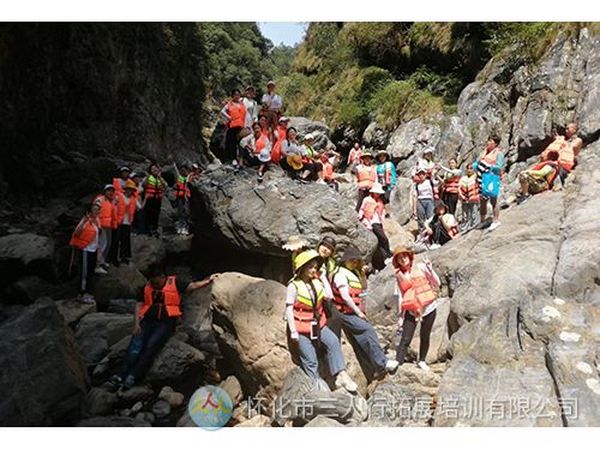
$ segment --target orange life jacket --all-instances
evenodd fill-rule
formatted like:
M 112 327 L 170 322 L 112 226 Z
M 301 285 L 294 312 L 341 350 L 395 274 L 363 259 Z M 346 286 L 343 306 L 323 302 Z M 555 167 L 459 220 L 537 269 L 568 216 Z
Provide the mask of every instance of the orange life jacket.
M 547 189 L 552 189 L 555 180 L 558 174 L 559 163 L 552 161 L 543 161 L 533 166 L 530 170 L 536 170 L 534 171 L 540 170 L 546 166 L 550 166 L 553 168 L 552 172 L 548 174 L 545 178 L 547 183 Z
M 255 148 L 254 153 L 257 155 L 261 153 L 267 145 L 269 141 L 268 138 L 261 134 L 260 138 L 256 139 L 255 142 Z
M 446 193 L 457 194 L 459 190 L 459 184 L 461 177 L 459 174 L 458 176 L 454 176 L 449 178 L 444 179 L 444 190 Z
M 459 193 L 461 200 L 470 203 L 479 203 L 480 200 L 479 195 L 479 187 L 476 176 L 469 177 L 465 176 L 460 179 L 459 185 Z
M 180 295 L 177 289 L 175 276 L 169 276 L 162 291 L 164 298 L 164 305 L 159 303 L 159 318 L 161 317 L 163 305 L 168 317 L 180 317 L 182 314 L 180 307 L 181 300 Z M 148 282 L 144 288 L 144 301 L 139 310 L 139 317 L 142 319 L 153 304 L 156 290 Z
M 107 199 L 105 195 L 99 195 L 93 202 L 100 205 L 99 221 L 101 228 L 109 228 L 113 229 L 117 228 L 118 223 L 117 220 L 116 206 L 114 202 Z
M 113 183 L 112 183 L 116 193 L 121 193 L 124 191 L 123 187 L 121 183 L 122 179 L 120 178 L 113 178 Z
M 230 117 L 229 126 L 231 128 L 244 127 L 245 123 L 246 112 L 246 108 L 242 102 L 238 103 L 231 101 L 227 105 L 227 113 Z
M 362 149 L 358 149 L 352 148 L 349 153 L 348 160 L 348 164 L 350 165 L 356 161 L 359 161 L 362 155 Z
M 293 306 L 294 323 L 297 332 L 301 334 L 311 334 L 311 322 L 319 317 L 319 327 L 322 328 L 326 325 L 327 321 L 323 308 L 324 290 L 323 286 L 320 281 L 315 279 L 313 285 L 316 291 L 316 302 L 313 296 L 312 290 L 308 284 L 300 280 L 296 280 L 292 281 L 297 291 L 296 299 Z
M 188 185 L 188 178 L 180 175 L 177 180 L 175 184 L 175 197 L 176 199 L 183 198 L 185 199 L 190 197 L 190 193 Z
M 147 179 L 144 186 L 144 190 L 146 198 L 151 198 L 162 199 L 164 192 L 164 187 L 162 181 L 158 178 L 152 175 L 150 175 Z
M 562 168 L 569 172 L 572 170 L 575 164 L 575 160 L 576 156 L 571 142 L 566 142 L 566 145 L 563 146 L 559 152 L 559 157 L 558 162 Z
M 334 174 L 333 176 L 334 170 L 333 165 L 328 162 L 322 162 L 323 170 L 323 179 L 328 182 L 329 182 L 334 180 Z
M 549 152 L 552 151 L 556 151 L 560 154 L 560 153 L 562 149 L 566 144 L 566 142 L 564 136 L 557 136 L 555 140 L 541 153 L 540 157 L 541 161 L 545 161 L 549 158 L 547 158 Z
M 275 131 L 274 135 L 276 139 L 272 149 L 271 156 L 271 161 L 276 164 L 279 164 L 281 157 L 281 148 L 282 144 L 286 137 L 287 132 L 287 128 L 282 126 L 278 126 L 278 127 Z
M 416 265 L 411 270 L 411 278 L 407 281 L 401 281 L 398 275 L 400 269 L 396 269 L 396 275 L 399 288 L 402 293 L 402 299 L 401 310 L 405 311 L 422 312 L 424 308 L 433 302 L 437 296 L 435 292 L 432 288 L 426 276 Z
M 118 196 L 119 200 L 117 204 L 116 212 L 117 218 L 117 222 L 119 225 L 122 224 L 126 215 L 126 213 L 129 218 L 129 223 L 132 224 L 134 219 L 137 208 L 137 201 L 134 195 L 128 197 L 129 202 L 126 207 L 125 200 L 125 196 L 123 193 L 119 193 Z
M 349 294 L 352 299 L 361 312 L 365 313 L 366 309 L 365 300 L 362 295 L 364 290 L 359 276 L 355 272 L 351 271 L 342 265 L 337 272 L 344 275 L 348 281 L 349 289 Z M 338 287 L 334 282 L 332 285 L 332 289 L 334 297 L 334 304 L 337 310 L 345 314 L 354 314 L 353 309 L 347 305 L 342 297 Z
M 357 176 L 359 189 L 370 189 L 373 185 L 377 179 L 376 165 L 367 166 L 362 164 L 357 167 Z
M 376 213 L 381 217 L 383 217 L 385 206 L 382 200 L 375 200 L 373 197 L 369 196 L 365 198 L 361 206 L 362 220 L 366 225 L 370 225 L 373 218 Z
M 98 223 L 94 220 L 89 217 L 84 217 L 80 222 L 74 231 L 71 237 L 69 245 L 81 250 L 82 250 L 89 246 L 92 242 L 97 237 L 98 233 Z

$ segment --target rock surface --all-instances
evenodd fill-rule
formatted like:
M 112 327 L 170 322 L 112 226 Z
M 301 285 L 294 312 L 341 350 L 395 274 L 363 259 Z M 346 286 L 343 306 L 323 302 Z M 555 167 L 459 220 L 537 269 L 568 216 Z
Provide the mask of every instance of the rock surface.
M 111 346 L 132 333 L 134 321 L 133 315 L 127 315 L 107 313 L 92 313 L 83 317 L 79 322 L 76 329 L 75 336 L 84 360 L 88 364 L 98 363 L 108 352 Z
M 56 269 L 54 263 L 54 242 L 50 238 L 29 233 L 13 234 L 0 237 L 0 271 L 3 275 L 0 281 L 0 288 L 6 287 L 24 275 L 36 275 L 44 278 L 50 281 L 54 280 L 56 276 Z

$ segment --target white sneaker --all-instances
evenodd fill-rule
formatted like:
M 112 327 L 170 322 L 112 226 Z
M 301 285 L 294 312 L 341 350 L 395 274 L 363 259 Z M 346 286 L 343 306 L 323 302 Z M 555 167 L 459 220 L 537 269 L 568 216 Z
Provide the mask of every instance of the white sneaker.
M 353 393 L 357 392 L 358 386 L 350 377 L 344 369 L 343 371 L 339 372 L 335 380 L 335 384 L 337 388 L 345 388 L 348 392 Z
M 417 365 L 419 368 L 425 371 L 430 371 L 430 368 L 425 361 L 419 361 Z
M 321 184 L 323 185 L 327 184 L 324 180 L 319 179 L 316 183 L 317 184 Z
M 490 232 L 496 229 L 501 224 L 498 220 L 498 222 L 492 222 L 488 229 Z
M 96 267 L 95 272 L 95 274 L 106 274 L 108 273 L 104 268 L 100 267 Z
M 440 244 L 434 243 L 429 246 L 430 251 L 431 250 L 434 250 L 440 248 L 441 246 Z
M 392 373 L 396 371 L 399 366 L 399 362 L 396 360 L 390 359 L 386 361 L 385 369 L 388 373 Z
M 392 261 L 392 257 L 388 257 L 390 258 L 386 258 L 384 261 L 384 263 L 386 266 Z

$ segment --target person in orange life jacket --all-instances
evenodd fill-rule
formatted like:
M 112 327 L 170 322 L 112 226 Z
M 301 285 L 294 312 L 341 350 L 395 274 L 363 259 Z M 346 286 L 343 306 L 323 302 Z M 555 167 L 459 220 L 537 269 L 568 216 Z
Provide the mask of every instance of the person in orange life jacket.
M 427 171 L 423 168 L 419 168 L 413 178 L 414 182 L 410 199 L 410 205 L 413 217 L 416 217 L 418 221 L 419 231 L 424 231 L 425 223 L 434 215 L 434 197 L 435 197 L 433 185 L 431 181 L 427 176 Z
M 111 378 L 110 382 L 114 387 L 128 389 L 143 379 L 158 352 L 173 333 L 182 315 L 181 308 L 181 299 L 184 294 L 206 286 L 215 280 L 220 274 L 214 274 L 204 280 L 190 283 L 175 276 L 167 276 L 164 267 L 156 264 L 149 267 L 147 275 L 148 281 L 139 295 L 135 310 L 135 320 L 133 334 L 128 347 L 122 370 Z
M 303 153 L 302 160 L 304 165 L 305 171 L 302 176 L 303 179 L 314 181 L 321 184 L 325 184 L 323 177 L 323 166 L 319 159 L 317 154 L 313 147 L 314 141 L 314 135 L 311 133 L 307 133 L 303 139 Z
M 474 210 L 478 207 L 480 201 L 479 196 L 479 190 L 475 171 L 470 163 L 466 168 L 466 174 L 460 179 L 459 186 L 459 197 L 461 201 L 462 223 L 466 229 L 470 229 L 476 225 L 477 215 Z
M 365 197 L 368 197 L 371 189 L 377 180 L 377 169 L 373 162 L 374 162 L 372 152 L 363 152 L 361 156 L 361 163 L 356 168 L 356 173 L 358 188 L 356 211 L 357 213 L 359 211 Z
M 555 180 L 559 172 L 559 152 L 555 150 L 551 150 L 547 155 L 547 160 L 536 164 L 527 170 L 523 171 L 519 174 L 519 181 L 521 186 L 521 190 L 517 199 L 517 204 L 521 204 L 533 195 L 543 192 L 547 190 L 552 190 Z
M 157 235 L 158 231 L 159 219 L 163 197 L 166 190 L 167 184 L 161 174 L 161 170 L 157 163 L 152 163 L 149 168 L 149 174 L 143 182 L 144 196 L 142 206 L 144 212 L 145 226 L 145 232 L 149 235 Z
M 327 320 L 323 308 L 323 302 L 330 293 L 325 293 L 325 287 L 321 281 L 319 273 L 320 258 L 318 253 L 312 249 L 298 254 L 294 260 L 295 276 L 287 285 L 286 298 L 286 311 L 287 331 L 289 335 L 291 351 L 297 350 L 301 368 L 314 381 L 314 389 L 318 390 L 322 381 L 319 376 L 318 363 L 318 353 L 319 348 L 324 351 L 329 371 L 335 379 L 336 387 L 342 387 L 351 392 L 356 392 L 357 386 L 346 373 L 344 357 L 341 348 L 340 341 L 327 325 Z
M 127 180 L 129 180 L 131 173 L 131 169 L 126 166 L 122 166 L 119 170 L 120 176 L 117 178 L 113 178 L 113 186 L 117 194 L 124 192 L 124 187 Z
M 145 177 L 145 172 L 141 171 L 137 172 L 132 172 L 130 176 L 130 180 L 134 182 L 137 187 L 136 191 L 134 195 L 140 207 L 141 208 L 144 191 L 143 184 Z M 136 235 L 140 234 L 144 234 L 145 230 L 145 222 L 144 213 L 143 209 L 139 209 L 136 214 L 133 221 L 132 226 L 132 234 Z
M 356 168 L 360 162 L 362 158 L 363 149 L 361 147 L 359 143 L 355 143 L 353 147 L 350 151 L 348 157 L 347 164 L 350 169 L 350 172 L 354 174 L 356 173 Z
M 339 191 L 339 184 L 336 180 L 335 170 L 330 157 L 327 151 L 325 151 L 320 154 L 320 158 L 322 167 L 322 171 L 323 181 L 327 184 L 332 187 L 337 191 Z
M 272 163 L 276 164 L 280 164 L 282 156 L 281 152 L 283 143 L 287 137 L 287 133 L 288 125 L 290 119 L 286 117 L 280 117 L 278 121 L 278 126 L 272 129 L 271 134 L 272 147 L 271 158 Z M 264 134 L 264 127 L 262 123 L 264 115 L 259 119 Z M 267 122 L 266 117 L 263 121 Z
M 363 356 L 371 368 L 371 373 L 367 375 L 379 375 L 385 371 L 394 372 L 398 366 L 398 362 L 387 359 L 379 341 L 376 331 L 369 322 L 366 315 L 366 302 L 365 293 L 367 286 L 367 281 L 363 269 L 363 259 L 359 250 L 353 246 L 349 246 L 345 250 L 340 262 L 340 268 L 334 275 L 332 287 L 335 307 L 341 314 L 342 328 L 347 337 L 358 356 Z
M 455 215 L 459 196 L 459 184 L 462 172 L 458 167 L 457 161 L 454 157 L 449 160 L 449 168 L 440 165 L 440 171 L 444 174 L 438 176 L 439 179 L 443 188 L 442 202 L 447 205 L 449 213 Z
M 393 263 L 395 269 L 396 285 L 394 296 L 398 298 L 399 316 L 398 325 L 401 337 L 397 350 L 397 361 L 403 365 L 418 322 L 421 323 L 418 366 L 424 370 L 430 370 L 426 363 L 426 358 L 429 348 L 431 331 L 436 317 L 437 299 L 437 292 L 441 283 L 439 278 L 433 269 L 430 261 L 426 260 L 422 263 L 414 264 L 414 250 L 404 247 L 399 247 L 394 250 Z
M 183 164 L 179 169 L 176 163 L 173 165 L 176 176 L 175 189 L 175 207 L 177 211 L 176 232 L 179 235 L 189 235 L 189 228 L 188 217 L 190 193 L 189 184 L 192 174 L 189 164 Z
M 253 167 L 258 166 L 258 181 L 262 182 L 264 174 L 271 159 L 271 142 L 262 132 L 261 126 L 258 122 L 253 124 L 252 131 L 240 141 L 240 146 L 243 164 Z
M 359 219 L 363 225 L 374 233 L 377 238 L 380 250 L 385 260 L 386 266 L 391 260 L 392 253 L 389 246 L 389 241 L 384 231 L 383 227 L 385 206 L 383 200 L 384 191 L 379 183 L 375 183 L 370 191 L 370 196 L 364 199 L 359 211 Z
M 454 215 L 449 212 L 447 207 L 442 201 L 434 208 L 434 215 L 426 225 L 425 230 L 430 239 L 431 243 L 435 245 L 440 246 L 454 239 L 459 235 L 458 224 Z M 431 249 L 436 248 L 432 246 Z
M 390 161 L 390 156 L 388 152 L 384 150 L 380 150 L 376 156 L 378 162 L 377 167 L 377 173 L 378 181 L 384 190 L 383 201 L 385 205 L 386 213 L 386 217 L 389 217 L 389 208 L 388 206 L 390 202 L 391 193 L 397 182 L 397 176 L 396 169 L 392 161 Z
M 548 160 L 548 153 L 553 150 L 558 151 L 559 155 L 558 161 L 559 167 L 559 177 L 563 186 L 568 175 L 577 164 L 577 158 L 583 146 L 583 140 L 577 136 L 578 126 L 574 123 L 569 123 L 566 128 L 564 136 L 556 135 L 555 140 L 541 153 L 541 161 L 544 162 Z
M 96 203 L 87 205 L 85 214 L 74 230 L 70 242 L 70 246 L 79 251 L 79 300 L 85 304 L 95 304 L 94 294 L 94 270 L 96 265 L 100 224 L 99 220 L 100 206 Z
M 246 116 L 246 109 L 241 99 L 241 93 L 239 89 L 233 89 L 231 92 L 231 99 L 220 112 L 221 117 L 227 122 L 227 129 L 225 139 L 225 148 L 221 158 L 222 163 L 226 163 L 235 161 L 239 139 L 240 131 L 244 128 Z
M 117 228 L 117 221 L 116 208 L 117 206 L 115 190 L 112 184 L 104 186 L 103 193 L 94 199 L 94 203 L 99 207 L 100 211 L 99 215 L 100 229 L 97 259 L 97 266 L 94 273 L 101 274 L 107 274 L 108 264 L 113 235 L 117 233 L 113 231 Z
M 131 258 L 131 226 L 135 217 L 136 211 L 141 208 L 141 204 L 136 195 L 137 190 L 137 186 L 133 180 L 127 180 L 124 189 L 124 193 L 117 194 L 118 200 L 116 209 L 118 226 L 117 231 L 114 235 L 109 256 L 109 261 L 116 266 L 121 262 L 129 265 Z
M 492 135 L 488 140 L 485 148 L 475 165 L 480 195 L 480 221 L 484 224 L 487 214 L 487 208 L 488 200 L 491 204 L 493 209 L 493 219 L 492 224 L 488 227 L 491 232 L 500 225 L 499 216 L 500 208 L 500 204 L 497 197 L 487 197 L 482 194 L 482 177 L 485 172 L 490 172 L 499 178 L 501 177 L 502 168 L 504 164 L 504 155 L 502 151 L 499 147 L 500 139 L 497 135 Z

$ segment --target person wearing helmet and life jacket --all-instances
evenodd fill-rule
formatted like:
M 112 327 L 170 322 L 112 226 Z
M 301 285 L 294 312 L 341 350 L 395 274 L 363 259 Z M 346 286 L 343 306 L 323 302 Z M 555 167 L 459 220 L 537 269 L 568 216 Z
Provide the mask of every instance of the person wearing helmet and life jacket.
M 370 379 L 370 375 L 378 376 L 386 372 L 394 372 L 398 366 L 397 361 L 387 359 L 379 341 L 376 331 L 369 322 L 366 315 L 366 304 L 365 293 L 367 285 L 366 276 L 363 271 L 363 259 L 359 250 L 353 246 L 349 246 L 345 250 L 340 262 L 340 266 L 334 276 L 332 288 L 334 305 L 341 316 L 341 327 L 355 350 L 360 355 L 366 357 L 366 362 L 371 369 L 371 374 L 366 374 Z
M 499 193 L 500 195 L 499 187 L 505 158 L 503 152 L 499 146 L 500 142 L 500 138 L 496 135 L 491 135 L 488 140 L 485 148 L 478 160 L 474 165 L 475 170 L 477 174 L 478 185 L 480 196 L 480 221 L 482 225 L 486 222 L 488 201 L 490 202 L 493 209 L 492 222 L 488 228 L 491 232 L 500 225 L 499 216 L 500 210 Z
M 533 195 L 552 189 L 559 172 L 559 152 L 555 150 L 551 150 L 547 155 L 547 160 L 536 164 L 527 170 L 523 171 L 519 174 L 519 181 L 521 186 L 521 190 L 517 199 L 517 204 L 521 204 L 527 200 Z
M 166 190 L 167 184 L 161 174 L 161 170 L 157 163 L 152 163 L 149 168 L 149 174 L 143 182 L 144 194 L 144 198 L 142 203 L 142 207 L 144 212 L 145 226 L 145 232 L 149 235 L 158 235 L 159 220 L 163 197 Z
M 412 193 L 410 196 L 410 207 L 412 212 L 412 216 L 417 219 L 420 232 L 424 230 L 425 224 L 434 214 L 434 199 L 435 197 L 433 184 L 430 179 L 427 178 L 427 171 L 423 168 L 419 168 L 413 178 L 413 188 L 411 189 Z
M 95 304 L 94 294 L 94 273 L 96 265 L 100 227 L 99 217 L 100 207 L 98 204 L 94 203 L 88 205 L 84 216 L 75 228 L 70 240 L 70 246 L 79 252 L 79 300 L 85 304 Z
M 364 199 L 370 195 L 370 191 L 377 179 L 377 169 L 373 162 L 373 156 L 371 152 L 364 152 L 361 156 L 361 163 L 356 168 L 356 175 L 358 187 L 357 201 L 356 208 L 356 212 L 359 211 Z
M 295 270 L 294 278 L 288 283 L 286 295 L 286 318 L 291 346 L 296 346 L 299 356 L 300 365 L 303 370 L 314 382 L 314 386 L 317 390 L 321 382 L 318 367 L 318 349 L 324 350 L 329 371 L 334 378 L 336 387 L 342 387 L 351 392 L 356 392 L 358 387 L 345 370 L 346 365 L 339 340 L 327 325 L 327 320 L 323 307 L 323 303 L 326 297 L 325 287 L 320 280 L 319 271 L 320 260 L 319 253 L 314 250 L 308 250 L 297 255 L 294 262 Z
M 393 163 L 390 159 L 389 153 L 385 150 L 380 150 L 376 156 L 378 162 L 377 165 L 377 176 L 379 184 L 381 185 L 384 191 L 383 200 L 386 210 L 386 217 L 389 217 L 389 205 L 391 197 L 391 193 L 397 182 L 397 175 L 395 167 Z
M 557 161 L 559 166 L 559 175 L 562 185 L 564 185 L 566 179 L 577 163 L 577 158 L 583 146 L 583 140 L 577 136 L 578 127 L 576 123 L 569 123 L 566 127 L 564 136 L 556 134 L 554 141 L 541 153 L 541 161 L 544 162 L 548 160 L 548 155 L 550 151 L 554 150 L 559 153 L 559 157 Z
M 271 141 L 262 132 L 261 125 L 257 122 L 252 125 L 252 133 L 250 133 L 240 141 L 240 146 L 242 158 L 241 164 L 250 166 L 251 167 L 258 167 L 258 181 L 259 183 L 263 181 L 264 173 L 267 169 L 268 165 L 271 160 Z
M 97 264 L 95 271 L 98 274 L 106 274 L 109 264 L 109 258 L 113 237 L 116 233 L 118 225 L 116 212 L 117 204 L 115 189 L 111 183 L 104 186 L 103 193 L 95 198 L 93 203 L 97 205 L 100 209 L 99 216 L 100 230 L 98 247 Z
M 425 230 L 431 243 L 430 249 L 436 248 L 456 238 L 459 234 L 458 227 L 458 223 L 454 215 L 450 213 L 446 205 L 442 201 L 435 206 L 434 215 L 426 225 Z
M 397 360 L 400 364 L 404 364 L 408 349 L 413 338 L 417 323 L 421 322 L 419 355 L 417 365 L 424 370 L 430 370 L 426 362 L 426 357 L 429 349 L 431 333 L 436 316 L 438 290 L 441 283 L 429 260 L 414 264 L 414 250 L 401 246 L 394 249 L 393 263 L 396 281 L 395 295 L 398 299 L 399 316 L 398 325 L 401 337 L 397 350 Z
M 220 115 L 226 123 L 227 130 L 225 137 L 225 146 L 224 151 L 220 158 L 223 163 L 236 162 L 236 156 L 240 132 L 245 127 L 246 113 L 246 109 L 241 98 L 241 93 L 239 89 L 233 89 L 231 92 L 231 99 L 225 105 L 221 111 Z
M 457 161 L 454 157 L 449 160 L 449 168 L 440 165 L 440 170 L 443 174 L 439 176 L 443 191 L 442 198 L 443 203 L 447 205 L 449 213 L 456 215 L 456 209 L 459 197 L 459 185 L 462 173 L 462 172 L 458 167 Z
M 113 178 L 113 186 L 115 189 L 115 193 L 119 194 L 124 192 L 125 183 L 129 180 L 132 172 L 130 168 L 126 166 L 122 166 L 119 170 L 119 177 Z
M 159 264 L 152 264 L 146 273 L 148 280 L 144 287 L 139 294 L 135 309 L 133 335 L 130 341 L 122 369 L 110 378 L 109 383 L 116 388 L 128 389 L 143 380 L 154 359 L 162 347 L 173 333 L 182 316 L 181 301 L 183 295 L 192 291 L 206 286 L 218 278 L 219 274 L 214 274 L 204 280 L 195 282 L 189 282 L 177 276 L 167 276 L 165 268 Z
M 462 224 L 466 230 L 476 226 L 477 216 L 475 209 L 478 208 L 480 200 L 479 197 L 479 190 L 475 172 L 471 164 L 468 164 L 465 170 L 465 175 L 460 179 L 459 186 L 459 197 L 461 201 Z
M 370 195 L 364 199 L 359 211 L 359 219 L 363 225 L 374 233 L 378 241 L 379 248 L 387 266 L 390 261 L 392 254 L 389 245 L 389 241 L 385 233 L 383 225 L 384 221 L 385 207 L 383 199 L 384 191 L 379 183 L 375 183 L 370 190 Z
M 109 261 L 116 266 L 122 263 L 129 264 L 132 256 L 131 247 L 131 231 L 137 210 L 141 208 L 141 204 L 136 195 L 137 191 L 137 184 L 132 180 L 127 180 L 124 187 L 124 192 L 118 195 L 118 200 L 116 210 L 118 227 L 117 232 L 114 236 L 109 256 Z

